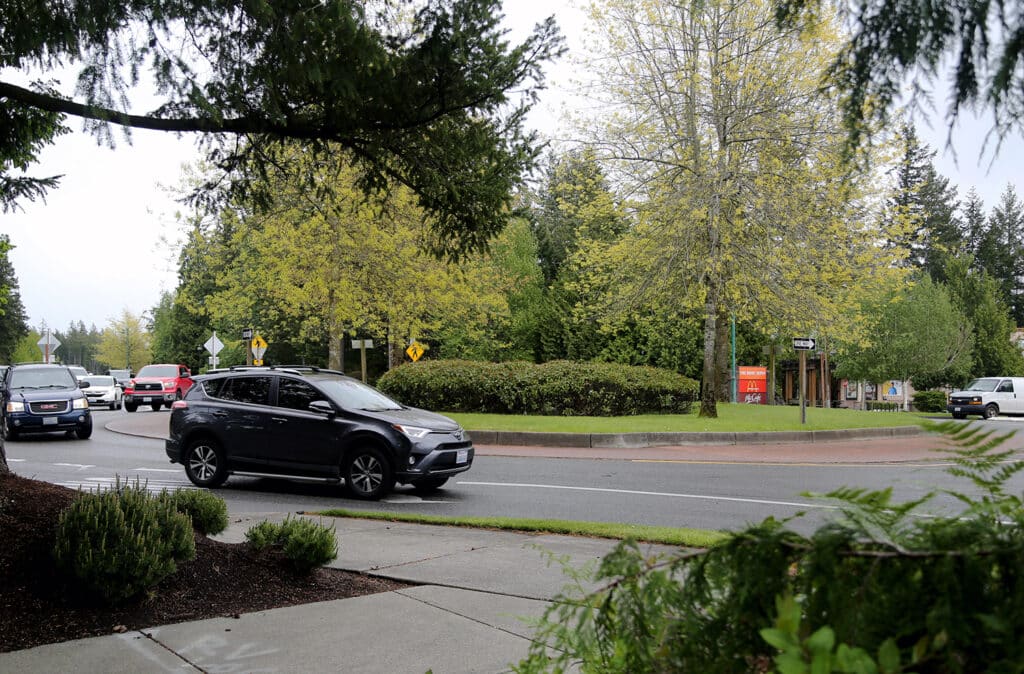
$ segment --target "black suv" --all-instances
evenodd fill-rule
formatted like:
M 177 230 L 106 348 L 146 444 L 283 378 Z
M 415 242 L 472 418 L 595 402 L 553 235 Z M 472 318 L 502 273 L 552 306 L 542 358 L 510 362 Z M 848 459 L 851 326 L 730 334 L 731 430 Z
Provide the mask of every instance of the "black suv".
M 8 368 L 3 379 L 2 393 L 4 430 L 8 439 L 15 439 L 22 434 L 61 431 L 76 435 L 80 439 L 88 439 L 92 433 L 92 419 L 87 399 L 79 382 L 66 366 L 47 364 L 16 364 Z
M 212 488 L 221 485 L 230 474 L 339 482 L 344 480 L 348 493 L 359 499 L 378 499 L 390 491 L 396 482 L 410 484 L 422 491 L 438 490 L 451 476 L 470 469 L 474 456 L 474 448 L 466 432 L 449 417 L 399 404 L 373 388 L 335 371 L 299 366 L 293 367 L 242 367 L 214 371 L 196 377 L 189 392 L 172 406 L 166 452 L 172 463 L 182 463 L 188 477 L 196 486 Z

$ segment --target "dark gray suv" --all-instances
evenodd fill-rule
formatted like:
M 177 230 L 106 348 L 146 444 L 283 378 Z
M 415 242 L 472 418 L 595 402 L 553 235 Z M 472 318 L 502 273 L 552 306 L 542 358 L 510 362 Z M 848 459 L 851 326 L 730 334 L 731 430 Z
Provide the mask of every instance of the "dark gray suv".
M 166 452 L 172 463 L 182 463 L 189 479 L 198 487 L 217 487 L 231 474 L 346 483 L 347 492 L 359 499 L 378 499 L 390 491 L 396 483 L 410 484 L 422 492 L 439 489 L 451 476 L 470 469 L 475 453 L 469 436 L 452 418 L 399 404 L 377 390 L 339 372 L 307 367 L 238 367 L 197 376 L 189 392 L 172 406 Z

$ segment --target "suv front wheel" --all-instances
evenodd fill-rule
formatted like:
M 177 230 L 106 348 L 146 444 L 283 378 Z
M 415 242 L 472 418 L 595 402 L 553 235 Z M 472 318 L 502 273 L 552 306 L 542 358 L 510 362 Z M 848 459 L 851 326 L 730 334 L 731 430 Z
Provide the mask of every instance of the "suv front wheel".
M 183 459 L 186 474 L 190 481 L 197 486 L 205 488 L 214 488 L 220 486 L 227 478 L 226 462 L 223 450 L 217 442 L 211 439 L 201 438 L 190 443 L 187 447 Z
M 348 454 L 342 468 L 342 475 L 348 493 L 355 498 L 367 500 L 376 500 L 388 493 L 393 488 L 395 481 L 392 468 L 389 461 L 383 452 L 373 446 L 366 446 L 355 449 Z

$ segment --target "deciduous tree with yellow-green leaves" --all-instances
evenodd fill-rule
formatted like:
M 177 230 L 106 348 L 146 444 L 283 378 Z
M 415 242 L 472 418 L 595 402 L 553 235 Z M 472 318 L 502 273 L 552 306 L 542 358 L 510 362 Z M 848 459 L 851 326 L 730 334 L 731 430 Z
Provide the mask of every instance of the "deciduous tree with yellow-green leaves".
M 483 263 L 466 260 L 456 265 L 425 252 L 437 248 L 429 217 L 416 203 L 412 192 L 399 186 L 368 197 L 357 187 L 362 175 L 343 152 L 319 167 L 321 179 L 334 183 L 329 197 L 317 197 L 294 178 L 290 170 L 302 153 L 294 147 L 266 178 L 275 202 L 270 209 L 250 210 L 243 205 L 219 212 L 192 232 L 191 250 L 205 249 L 213 258 L 205 260 L 204 283 L 179 289 L 179 297 L 192 310 L 218 320 L 259 326 L 269 342 L 292 337 L 309 341 L 327 338 L 329 368 L 341 367 L 341 340 L 348 335 L 375 335 L 386 338 L 392 354 L 400 353 L 409 339 L 422 338 L 445 325 L 460 325 L 464 331 L 483 330 L 493 316 L 507 314 L 506 279 L 490 272 Z
M 731 314 L 783 335 L 813 331 L 825 335 L 835 324 L 850 325 L 844 312 L 858 295 L 891 281 L 901 273 L 880 245 L 865 177 L 851 174 L 842 160 L 843 134 L 835 104 L 819 92 L 820 74 L 838 46 L 833 27 L 826 22 L 778 31 L 770 3 L 763 0 L 711 0 L 700 3 L 666 3 L 654 0 L 611 0 L 590 6 L 594 40 L 591 65 L 601 71 L 589 94 L 599 99 L 601 115 L 581 123 L 589 141 L 621 190 L 632 199 L 633 228 L 617 243 L 581 245 L 576 263 L 588 273 L 580 282 L 603 290 L 605 320 L 623 320 L 639 311 L 688 310 L 702 314 L 704 339 L 701 415 L 716 416 L 716 355 L 724 348 L 722 324 Z
M 114 368 L 129 368 L 133 373 L 151 361 L 150 337 L 141 317 L 124 308 L 119 318 L 110 320 L 107 326 L 103 331 L 96 355 L 96 359 Z

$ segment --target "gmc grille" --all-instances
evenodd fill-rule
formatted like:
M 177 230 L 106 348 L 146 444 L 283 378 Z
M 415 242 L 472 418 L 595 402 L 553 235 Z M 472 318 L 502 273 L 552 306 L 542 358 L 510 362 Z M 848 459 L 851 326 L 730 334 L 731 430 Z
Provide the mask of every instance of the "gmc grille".
M 70 402 L 66 400 L 61 400 L 57 401 L 45 401 L 29 402 L 29 410 L 34 414 L 61 414 L 67 412 L 70 408 Z

